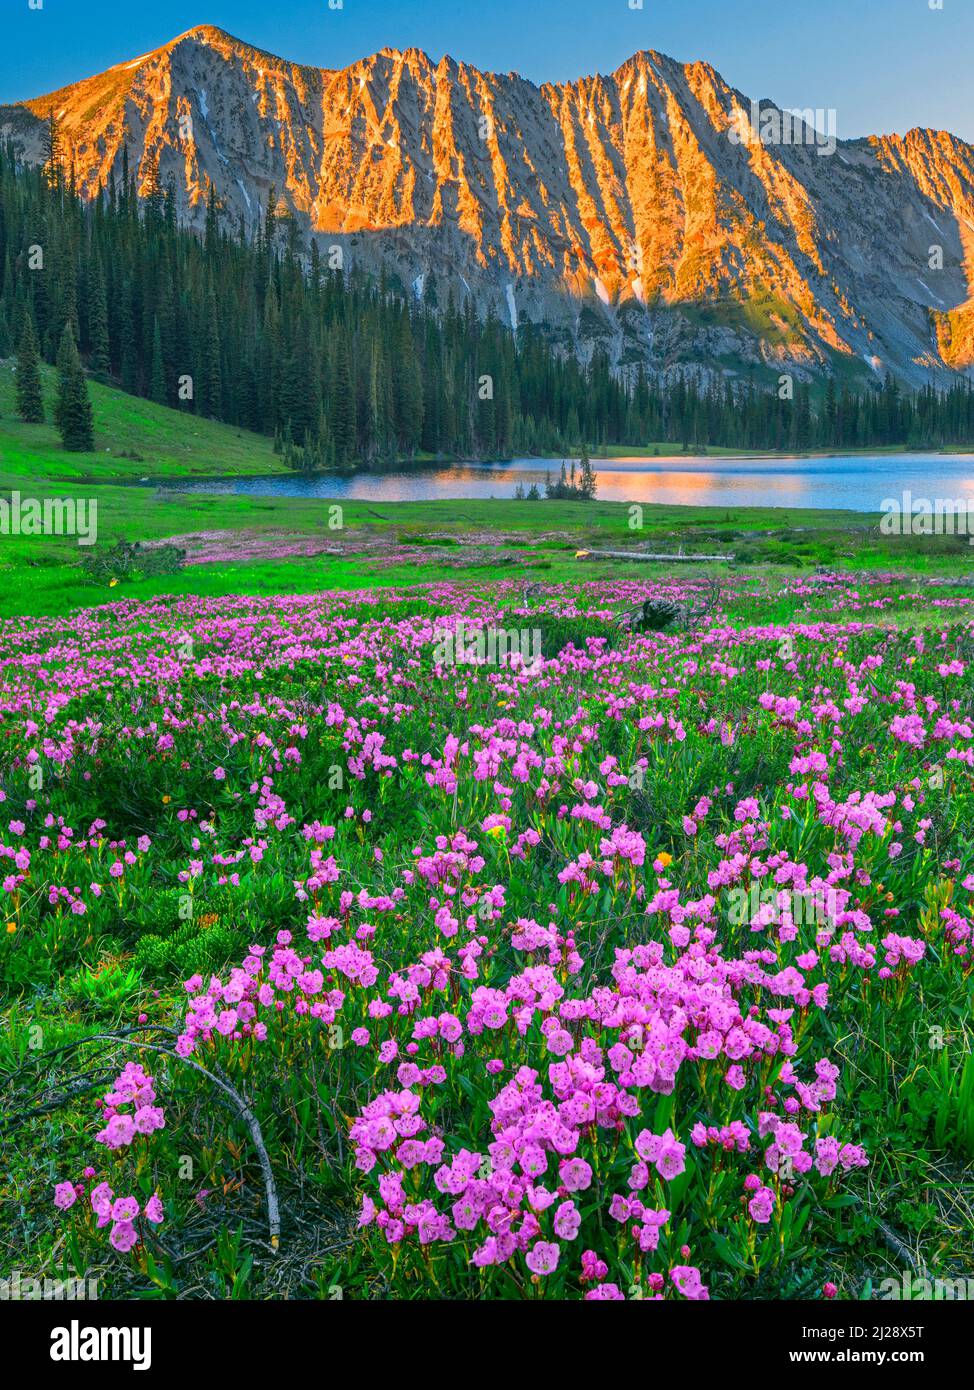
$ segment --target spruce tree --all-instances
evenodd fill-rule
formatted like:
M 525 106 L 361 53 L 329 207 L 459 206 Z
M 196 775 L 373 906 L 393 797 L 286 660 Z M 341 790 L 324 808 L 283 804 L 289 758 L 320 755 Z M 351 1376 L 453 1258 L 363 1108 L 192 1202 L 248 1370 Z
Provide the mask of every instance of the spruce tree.
M 37 339 L 31 312 L 27 308 L 18 354 L 16 372 L 16 390 L 17 410 L 22 420 L 27 423 L 42 423 L 45 419 L 42 393 Z
M 205 318 L 201 331 L 201 365 L 199 395 L 199 412 L 213 419 L 221 418 L 222 391 L 221 362 L 217 307 L 215 293 L 211 284 L 207 297 Z
M 85 376 L 70 325 L 65 325 L 58 356 L 58 397 L 56 409 L 56 421 L 65 449 L 74 452 L 89 452 L 94 449 L 93 414 Z
M 355 447 L 355 419 L 352 395 L 352 378 L 345 343 L 340 341 L 335 354 L 329 403 L 332 434 L 334 440 L 336 456 L 339 467 L 347 468 L 352 460 Z
M 88 327 L 90 350 L 90 370 L 95 377 L 107 377 L 110 370 L 110 353 L 108 312 L 104 276 L 100 261 L 96 260 L 92 266 L 89 285 L 89 308 Z
M 580 475 L 579 490 L 581 497 L 588 501 L 594 499 L 597 489 L 597 480 L 591 462 L 587 446 L 583 444 L 580 460 Z
M 154 323 L 149 394 L 151 400 L 158 404 L 166 405 L 166 386 L 163 362 L 161 333 L 157 318 Z
M 44 144 L 45 160 L 44 169 L 50 187 L 59 187 L 62 180 L 62 140 L 59 120 L 52 107 L 49 111 L 44 136 Z
M 121 381 L 123 389 L 130 394 L 139 394 L 140 376 L 138 350 L 135 322 L 133 289 L 129 280 L 123 290 L 121 300 L 120 339 L 120 351 Z

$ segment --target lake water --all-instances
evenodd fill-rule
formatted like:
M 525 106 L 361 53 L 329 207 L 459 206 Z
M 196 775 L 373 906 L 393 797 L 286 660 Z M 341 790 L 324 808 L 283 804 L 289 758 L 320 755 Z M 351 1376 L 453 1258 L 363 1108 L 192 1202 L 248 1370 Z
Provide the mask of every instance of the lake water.
M 915 499 L 974 499 L 974 455 L 900 454 L 895 455 L 815 458 L 776 457 L 772 459 L 695 457 L 594 459 L 599 500 L 713 506 L 735 505 L 833 509 L 879 512 L 885 499 L 910 491 Z M 557 478 L 561 461 L 518 458 L 508 462 L 366 473 L 351 476 L 325 475 L 309 478 L 294 474 L 181 481 L 178 490 L 213 493 L 356 500 L 381 502 L 512 497 L 519 483 L 525 490 L 535 483 L 543 493 L 546 472 Z

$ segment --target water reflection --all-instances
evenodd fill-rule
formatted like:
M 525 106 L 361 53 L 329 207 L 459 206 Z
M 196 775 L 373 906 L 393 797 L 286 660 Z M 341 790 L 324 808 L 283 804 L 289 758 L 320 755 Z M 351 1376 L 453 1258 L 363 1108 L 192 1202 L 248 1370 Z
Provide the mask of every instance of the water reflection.
M 901 454 L 873 456 L 763 459 L 694 457 L 593 459 L 600 500 L 714 506 L 729 504 L 879 511 L 884 500 L 910 491 L 915 498 L 969 499 L 974 511 L 974 455 Z M 512 497 L 519 484 L 525 491 L 534 484 L 543 492 L 546 474 L 557 477 L 560 461 L 521 458 L 499 464 L 466 464 L 449 467 L 366 473 L 350 476 L 326 475 L 309 479 L 293 475 L 196 480 L 179 483 L 179 489 L 212 493 L 356 500 L 381 502 Z

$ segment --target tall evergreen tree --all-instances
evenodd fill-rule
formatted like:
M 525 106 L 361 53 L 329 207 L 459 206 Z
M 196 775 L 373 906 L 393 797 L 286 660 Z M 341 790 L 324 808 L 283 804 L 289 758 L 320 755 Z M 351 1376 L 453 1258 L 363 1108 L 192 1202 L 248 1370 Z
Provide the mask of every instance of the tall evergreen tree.
M 119 358 L 121 370 L 121 381 L 123 389 L 132 394 L 139 394 L 141 378 L 138 340 L 135 323 L 134 292 L 131 281 L 127 279 L 121 294 L 119 348 Z
M 64 329 L 58 356 L 58 396 L 56 410 L 56 421 L 65 448 L 71 452 L 94 451 L 93 413 L 86 380 L 70 323 Z
M 219 325 L 215 292 L 211 283 L 206 299 L 206 314 L 201 328 L 200 375 L 199 390 L 200 408 L 203 414 L 213 418 L 220 418 L 222 400 Z
M 329 403 L 332 434 L 337 462 L 340 467 L 348 467 L 352 461 L 355 447 L 355 416 L 352 392 L 352 379 L 346 345 L 340 341 L 335 355 Z
M 597 491 L 597 481 L 587 446 L 583 444 L 579 464 L 579 489 L 583 497 L 588 500 L 594 499 Z
M 90 370 L 95 377 L 105 378 L 110 370 L 110 348 L 107 304 L 104 275 L 99 259 L 95 258 L 92 265 L 89 281 L 88 300 L 88 328 L 90 355 Z
M 162 343 L 159 323 L 157 318 L 154 323 L 150 378 L 149 398 L 158 404 L 166 404 L 166 386 L 162 352 Z
M 37 339 L 32 314 L 28 308 L 25 314 L 16 367 L 16 390 L 17 410 L 22 420 L 27 423 L 43 423 L 44 411 Z
M 62 139 L 59 120 L 52 106 L 49 110 L 44 133 L 45 160 L 44 169 L 47 180 L 51 187 L 60 186 L 62 179 L 63 140 Z

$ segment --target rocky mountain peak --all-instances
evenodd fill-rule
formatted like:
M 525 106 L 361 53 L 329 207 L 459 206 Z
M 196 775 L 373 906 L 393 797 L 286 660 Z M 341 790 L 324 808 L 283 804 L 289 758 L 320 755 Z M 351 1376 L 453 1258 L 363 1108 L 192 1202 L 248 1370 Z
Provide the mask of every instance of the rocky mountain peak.
M 62 89 L 0 110 L 0 131 L 30 159 L 43 159 L 44 121 L 54 111 L 79 186 L 88 197 L 121 172 L 124 151 L 141 188 L 153 171 L 175 188 L 179 216 L 201 226 L 211 189 L 230 228 L 253 236 L 261 225 L 271 189 L 303 233 L 355 263 L 398 279 L 406 292 L 422 294 L 434 283 L 495 310 L 514 326 L 533 319 L 568 352 L 606 351 L 623 370 L 641 363 L 659 374 L 697 367 L 773 380 L 782 374 L 898 375 L 911 385 L 971 368 L 974 358 L 974 149 L 946 132 L 921 129 L 851 141 L 815 131 L 815 112 L 794 121 L 767 100 L 755 106 L 706 62 L 681 63 L 650 48 L 633 54 L 612 73 L 538 86 L 514 73 L 487 73 L 446 55 L 437 61 L 419 48 L 385 48 L 342 69 L 290 63 L 204 23 L 154 51 Z

